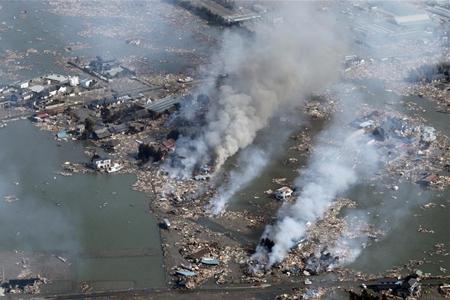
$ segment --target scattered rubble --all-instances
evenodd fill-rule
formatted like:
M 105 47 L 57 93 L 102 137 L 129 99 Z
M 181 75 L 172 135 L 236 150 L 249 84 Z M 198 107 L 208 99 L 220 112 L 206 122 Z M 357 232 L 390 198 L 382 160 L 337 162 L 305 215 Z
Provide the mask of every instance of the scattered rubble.
M 40 293 L 40 285 L 47 283 L 47 279 L 39 276 L 37 277 L 28 278 L 20 279 L 8 279 L 10 280 L 0 282 L 0 296 L 11 294 L 28 294 L 32 295 Z

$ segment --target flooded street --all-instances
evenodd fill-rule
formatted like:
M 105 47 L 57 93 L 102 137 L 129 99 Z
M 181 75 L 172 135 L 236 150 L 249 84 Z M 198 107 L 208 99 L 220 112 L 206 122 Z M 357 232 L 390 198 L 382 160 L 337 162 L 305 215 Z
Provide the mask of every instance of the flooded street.
M 28 121 L 15 121 L 0 130 L 0 139 L 2 143 L 0 150 L 0 161 L 1 165 L 0 208 L 1 216 L 0 237 L 3 242 L 0 245 L 0 256 L 15 251 L 23 251 L 31 256 L 42 255 L 43 259 L 53 258 L 48 265 L 37 262 L 29 265 L 32 270 L 53 280 L 51 284 L 45 288 L 52 292 L 76 292 L 73 288 L 83 281 L 92 281 L 94 288 L 100 290 L 151 287 L 162 287 L 165 279 L 157 223 L 155 219 L 148 211 L 148 199 L 144 194 L 132 191 L 131 186 L 135 180 L 133 176 L 125 175 L 75 175 L 67 177 L 56 174 L 65 161 L 86 162 L 81 143 L 66 142 L 59 145 L 55 142 L 50 134 L 41 132 Z M 4 265 L 4 270 L 7 276 L 14 277 L 18 275 Z M 7 202 L 2 198 L 9 195 L 16 197 L 17 201 Z M 55 255 L 64 258 L 67 262 L 56 260 Z M 6 260 L 0 259 L 3 264 L 8 264 Z

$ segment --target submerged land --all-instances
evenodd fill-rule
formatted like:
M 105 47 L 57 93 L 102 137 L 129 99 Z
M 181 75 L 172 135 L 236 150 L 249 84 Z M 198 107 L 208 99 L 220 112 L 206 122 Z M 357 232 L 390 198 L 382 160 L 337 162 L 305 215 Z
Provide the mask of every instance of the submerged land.
M 279 13 L 277 2 L 240 1 L 75 1 L 13 2 L 1 4 L 0 14 L 5 20 L 0 26 L 0 137 L 2 141 L 0 181 L 1 217 L 5 224 L 0 232 L 1 295 L 23 294 L 67 298 L 92 297 L 228 299 L 234 297 L 261 299 L 365 299 L 404 298 L 433 299 L 449 296 L 449 251 L 450 164 L 449 5 L 438 1 L 397 3 L 379 1 L 291 3 L 290 11 L 310 9 L 322 19 L 331 16 L 344 33 L 346 45 L 338 56 L 334 79 L 302 95 L 287 109 L 275 104 L 250 144 L 240 148 L 219 166 L 213 149 L 205 159 L 198 158 L 198 148 L 185 146 L 198 140 L 205 128 L 213 130 L 214 117 L 223 118 L 223 89 L 245 85 L 239 74 L 228 73 L 219 66 L 234 53 L 223 50 L 234 33 L 251 44 L 265 28 L 283 28 L 289 19 Z M 275 264 L 267 264 L 277 244 L 266 225 L 279 225 L 286 208 L 308 210 L 301 202 L 305 187 L 320 174 L 325 178 L 341 177 L 341 159 L 353 170 L 365 169 L 343 192 L 339 187 L 317 217 L 306 223 L 304 235 Z M 264 85 L 272 79 L 294 81 L 288 76 L 277 77 L 277 70 L 266 70 L 266 74 L 245 73 Z M 310 178 L 298 176 L 321 159 L 328 163 Z M 188 156 L 196 157 L 196 163 L 186 177 Z M 304 75 L 305 81 L 320 81 L 310 69 Z M 331 145 L 338 155 L 325 156 Z M 363 167 L 374 158 L 374 167 Z M 262 163 L 255 159 L 262 152 Z M 241 63 L 253 60 L 248 56 Z

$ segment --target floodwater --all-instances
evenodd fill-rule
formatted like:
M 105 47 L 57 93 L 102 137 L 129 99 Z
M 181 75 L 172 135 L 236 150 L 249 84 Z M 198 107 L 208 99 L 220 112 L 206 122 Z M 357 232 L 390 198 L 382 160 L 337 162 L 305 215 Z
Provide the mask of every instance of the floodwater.
M 148 18 L 148 24 L 142 24 L 147 30 L 133 32 L 133 28 L 141 25 L 132 19 L 128 18 L 123 19 L 114 15 L 102 17 L 95 16 L 91 17 L 63 16 L 53 14 L 47 1 L 36 1 L 19 0 L 2 2 L 0 6 L 0 61 L 8 49 L 14 51 L 24 56 L 9 63 L 20 69 L 8 69 L 4 64 L 0 65 L 0 84 L 6 84 L 19 80 L 23 80 L 52 73 L 68 74 L 62 65 L 70 57 L 83 57 L 87 59 L 92 59 L 98 56 L 108 59 L 112 58 L 119 59 L 131 56 L 147 59 L 152 72 L 171 73 L 183 72 L 191 68 L 195 68 L 195 64 L 190 55 L 184 56 L 178 53 L 165 51 L 169 48 L 192 50 L 193 55 L 204 56 L 211 52 L 213 48 L 212 43 L 208 40 L 209 36 L 219 36 L 220 28 L 205 26 L 199 30 L 199 23 L 195 23 L 195 18 L 190 22 L 182 25 L 176 24 L 176 12 L 172 19 L 167 16 L 156 14 L 149 16 L 145 16 L 145 12 L 139 10 L 141 3 L 124 1 L 120 5 L 139 18 Z M 121 34 L 114 36 L 97 32 L 97 28 L 105 29 L 114 26 L 125 32 L 131 32 L 126 37 Z M 142 39 L 151 41 L 152 45 L 150 49 L 135 46 L 126 42 L 132 39 Z M 155 7 L 169 4 L 154 0 Z M 37 50 L 28 53 L 29 48 Z M 77 44 L 86 46 L 77 48 Z M 90 34 L 82 34 L 91 30 Z M 183 10 L 176 6 L 174 9 Z
M 40 268 L 41 274 L 54 279 L 46 288 L 49 292 L 62 293 L 79 291 L 79 282 L 86 281 L 97 290 L 149 287 L 162 287 L 165 281 L 159 235 L 155 218 L 148 211 L 148 200 L 145 195 L 132 191 L 129 186 L 136 180 L 131 175 L 77 175 L 66 177 L 55 174 L 64 161 L 86 161 L 81 144 L 72 142 L 57 144 L 49 134 L 41 132 L 27 121 L 17 121 L 0 130 L 0 254 L 17 250 L 53 257 L 57 255 L 67 259 L 67 270 L 54 273 L 52 268 L 42 265 L 30 266 Z M 154 64 L 154 69 L 166 72 L 179 72 L 191 66 L 190 62 L 176 55 L 162 51 L 151 51 L 127 44 L 123 39 L 116 39 L 100 35 L 85 37 L 78 35 L 92 23 L 107 26 L 115 22 L 115 18 L 95 18 L 63 17 L 51 14 L 45 1 L 7 1 L 0 4 L 0 51 L 3 55 L 7 49 L 22 52 L 34 47 L 39 53 L 31 53 L 15 63 L 26 67 L 14 73 L 14 80 L 7 76 L 10 72 L 0 65 L 0 84 L 8 83 L 17 79 L 25 79 L 51 72 L 66 73 L 55 61 L 62 56 L 106 57 L 147 56 Z M 412 184 L 402 183 L 394 200 L 393 192 L 384 187 L 374 188 L 364 185 L 354 187 L 347 196 L 358 202 L 360 208 L 364 209 L 369 220 L 386 231 L 386 235 L 379 241 L 368 246 L 349 267 L 362 271 L 377 273 L 405 263 L 410 259 L 429 258 L 419 269 L 441 275 L 440 266 L 450 270 L 449 257 L 428 256 L 422 252 L 432 250 L 435 243 L 443 243 L 449 248 L 450 193 L 425 191 Z M 288 139 L 275 154 L 261 175 L 233 197 L 229 210 L 258 209 L 255 205 L 275 201 L 264 194 L 265 190 L 278 188 L 272 179 L 285 177 L 290 184 L 298 174 L 297 169 L 307 164 L 308 158 L 289 148 L 296 143 Z M 174 38 L 175 27 L 162 22 L 157 34 L 141 37 L 154 40 L 160 50 L 165 45 L 173 47 L 195 48 L 204 54 L 211 50 L 209 44 L 202 44 L 188 36 L 184 39 Z M 422 114 L 432 126 L 446 134 L 450 132 L 449 115 L 438 113 L 431 102 L 418 97 L 408 97 L 405 101 L 413 101 L 426 110 Z M 398 103 L 396 97 L 377 84 L 368 84 L 371 93 L 361 90 L 371 104 L 388 105 Z M 64 48 L 75 42 L 88 43 L 88 48 L 65 52 Z M 324 127 L 322 122 L 314 121 L 308 125 L 314 136 Z M 19 200 L 8 204 L 2 200 L 4 195 L 15 195 Z M 261 233 L 257 230 L 244 238 L 257 242 Z M 419 207 L 426 202 L 435 202 L 437 207 L 424 210 Z M 433 234 L 416 232 L 419 226 L 434 230 Z M 286 166 L 285 162 L 290 157 L 298 158 L 298 163 Z M 47 54 L 43 50 L 57 51 L 57 55 Z M 156 24 L 159 20 L 149 20 L 149 24 Z M 219 33 L 218 29 L 207 27 L 213 32 Z M 275 212 L 260 211 L 275 216 Z
M 426 190 L 413 183 L 394 183 L 399 186 L 399 191 L 392 191 L 391 185 L 375 182 L 375 187 L 368 184 L 363 184 L 355 186 L 345 194 L 341 196 L 350 198 L 358 203 L 357 210 L 347 209 L 343 213 L 351 219 L 357 211 L 359 218 L 363 218 L 383 231 L 385 235 L 377 242 L 371 242 L 348 267 L 361 271 L 374 274 L 384 272 L 391 268 L 404 265 L 410 260 L 425 260 L 416 268 L 436 275 L 448 275 L 450 271 L 450 257 L 438 255 L 431 256 L 424 252 L 433 252 L 435 244 L 443 243 L 448 251 L 450 243 L 450 236 L 448 232 L 450 225 L 450 190 L 438 191 Z M 298 169 L 307 167 L 308 158 L 300 155 L 296 150 L 289 149 L 297 143 L 289 138 L 283 145 L 280 151 L 275 152 L 268 165 L 261 174 L 246 187 L 233 196 L 229 206 L 230 210 L 249 210 L 271 216 L 276 216 L 276 212 L 270 212 L 266 210 L 264 204 L 275 200 L 263 192 L 269 189 L 275 190 L 279 185 L 273 182 L 272 178 L 286 178 L 286 185 L 292 185 L 298 174 Z M 380 109 L 387 106 L 402 111 L 407 115 L 414 116 L 419 112 L 407 110 L 407 103 L 412 102 L 424 110 L 418 113 L 425 118 L 427 124 L 434 127 L 443 134 L 450 134 L 450 116 L 439 112 L 440 108 L 426 99 L 419 97 L 399 97 L 388 91 L 377 81 L 357 82 L 366 86 L 358 90 L 366 102 Z M 320 121 L 313 120 L 308 127 L 314 137 L 327 125 Z M 297 163 L 286 166 L 285 163 L 290 157 L 299 158 Z M 421 233 L 417 231 L 420 226 L 426 229 L 431 229 L 435 233 Z M 436 204 L 434 208 L 424 209 L 420 206 L 430 202 Z M 252 235 L 254 244 L 258 242 L 259 235 Z M 258 232 L 262 233 L 262 227 Z
M 55 142 L 50 134 L 36 128 L 27 120 L 10 122 L 7 127 L 0 129 L 0 224 L 0 253 L 17 250 L 49 257 L 57 255 L 67 259 L 68 272 L 53 272 L 62 262 L 54 259 L 55 266 L 30 263 L 32 270 L 53 280 L 46 288 L 48 292 L 77 292 L 81 281 L 86 281 L 97 290 L 154 287 L 164 287 L 165 277 L 157 221 L 148 211 L 148 199 L 144 194 L 130 190 L 135 178 L 130 175 L 75 175 L 67 177 L 56 174 L 65 161 L 83 162 L 87 160 L 83 152 L 83 145 L 78 142 Z M 9 203 L 3 201 L 4 195 L 14 195 L 19 200 Z M 17 276 L 4 269 L 7 277 Z M 0 264 L 7 263 L 0 258 Z
M 87 282 L 95 290 L 161 287 L 166 283 L 157 221 L 148 211 L 148 198 L 143 194 L 132 191 L 131 186 L 136 179 L 130 175 L 75 175 L 67 177 L 56 174 L 64 161 L 85 162 L 82 143 L 74 142 L 56 143 L 50 134 L 39 131 L 28 121 L 17 121 L 0 130 L 0 261 L 1 266 L 8 278 L 18 276 L 14 266 L 23 257 L 30 257 L 29 268 L 53 280 L 45 288 L 48 293 L 80 292 L 80 282 Z M 98 33 L 94 28 L 106 28 L 119 25 L 121 29 L 128 30 L 136 25 L 131 18 L 121 19 L 114 15 L 106 17 L 86 17 L 60 16 L 52 13 L 48 1 L 17 1 L 0 2 L 0 85 L 53 73 L 68 74 L 63 65 L 68 58 L 77 56 L 89 59 L 96 57 L 123 59 L 132 56 L 147 59 L 152 71 L 166 73 L 183 72 L 196 65 L 189 55 L 185 56 L 166 50 L 170 48 L 191 50 L 201 57 L 213 50 L 208 35 L 219 36 L 220 28 L 206 27 L 199 32 L 200 22 L 187 23 L 181 26 L 177 20 L 177 11 L 170 17 L 160 13 L 148 18 L 148 31 L 132 32 L 126 37 L 113 37 Z M 150 41 L 155 48 L 147 49 L 128 44 L 126 40 L 137 38 Z M 122 2 L 123 7 L 134 11 L 142 18 L 138 2 Z M 18 201 L 10 203 L 3 201 L 3 197 L 9 195 L 17 197 Z M 17 53 L 19 57 L 4 61 L 12 52 Z M 87 45 L 80 48 L 66 49 L 76 44 Z M 153 5 L 171 5 L 155 1 Z M 92 29 L 93 33 L 86 35 L 81 33 Z M 58 256 L 68 261 L 63 262 Z

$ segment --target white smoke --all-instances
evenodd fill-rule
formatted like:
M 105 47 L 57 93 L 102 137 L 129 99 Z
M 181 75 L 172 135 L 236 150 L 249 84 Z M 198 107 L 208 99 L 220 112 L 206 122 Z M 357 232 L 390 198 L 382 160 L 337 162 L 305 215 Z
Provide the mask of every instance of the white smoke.
M 319 137 L 307 169 L 302 171 L 296 185 L 301 191 L 293 205 L 287 204 L 282 207 L 278 213 L 277 222 L 273 225 L 267 225 L 262 238 L 267 238 L 274 242 L 274 246 L 270 250 L 261 245 L 257 247 L 256 252 L 252 258 L 267 266 L 272 265 L 283 260 L 290 250 L 304 238 L 309 224 L 321 218 L 337 196 L 344 192 L 361 178 L 373 173 L 377 166 L 378 156 L 375 150 L 362 130 L 355 131 L 346 124 L 350 120 L 347 115 L 340 115 Z M 350 107 L 350 103 L 346 103 L 344 107 Z
M 254 33 L 245 35 L 228 32 L 224 35 L 223 48 L 217 59 L 222 64 L 221 69 L 223 73 L 229 74 L 226 84 L 210 92 L 211 100 L 204 125 L 199 128 L 195 137 L 181 137 L 177 143 L 176 156 L 180 159 L 177 167 L 171 172 L 173 176 L 189 177 L 195 168 L 205 163 L 213 163 L 217 171 L 229 157 L 252 144 L 258 132 L 266 126 L 271 118 L 277 111 L 302 104 L 305 95 L 322 88 L 337 77 L 345 43 L 341 42 L 342 38 L 335 29 L 334 19 L 324 12 L 320 13 L 314 9 L 314 3 L 296 3 L 295 9 L 280 7 L 277 13 L 283 17 L 283 22 L 273 25 L 262 23 L 256 26 Z
M 262 150 L 254 147 L 245 150 L 240 156 L 238 161 L 238 165 L 243 167 L 230 172 L 230 181 L 220 187 L 216 196 L 211 199 L 208 207 L 212 214 L 216 215 L 221 213 L 225 209 L 226 205 L 234 194 L 249 184 L 251 180 L 257 176 L 267 164 L 268 160 L 268 154 Z

